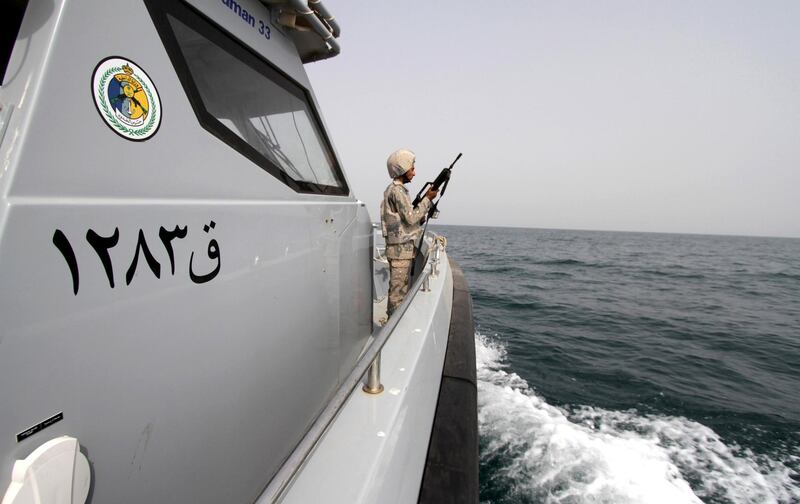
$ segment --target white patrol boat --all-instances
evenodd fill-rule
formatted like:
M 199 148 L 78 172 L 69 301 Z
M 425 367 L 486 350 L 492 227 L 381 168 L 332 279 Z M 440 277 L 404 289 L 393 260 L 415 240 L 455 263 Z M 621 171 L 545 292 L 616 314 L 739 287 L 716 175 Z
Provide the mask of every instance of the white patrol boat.
M 428 233 L 422 247 L 421 268 L 402 307 L 385 322 L 386 269 L 367 210 L 353 194 L 323 122 L 303 64 L 337 55 L 339 26 L 324 4 L 313 0 L 103 0 L 6 0 L 0 8 L 0 481 L 1 504 L 54 503 L 346 503 L 477 502 L 477 446 L 473 332 L 469 296 L 463 277 L 447 256 L 444 239 Z

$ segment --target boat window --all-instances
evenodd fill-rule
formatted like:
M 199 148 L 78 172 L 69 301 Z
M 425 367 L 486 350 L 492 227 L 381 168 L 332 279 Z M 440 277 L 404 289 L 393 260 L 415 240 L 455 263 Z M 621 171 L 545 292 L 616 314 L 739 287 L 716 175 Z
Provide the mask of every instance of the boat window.
M 345 195 L 349 192 L 318 117 L 304 88 L 283 74 L 259 56 L 192 11 L 177 3 L 152 1 L 148 4 L 183 85 L 202 125 L 213 134 L 298 192 Z
M 0 10 L 0 83 L 4 83 L 5 74 L 18 33 L 21 26 L 25 11 L 28 4 L 28 0 L 5 0 Z

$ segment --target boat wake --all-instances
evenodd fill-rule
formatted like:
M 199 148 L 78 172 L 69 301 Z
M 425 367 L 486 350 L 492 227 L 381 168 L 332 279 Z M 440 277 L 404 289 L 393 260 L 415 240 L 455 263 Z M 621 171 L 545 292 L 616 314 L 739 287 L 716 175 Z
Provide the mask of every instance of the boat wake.
M 714 431 L 699 423 L 680 417 L 641 414 L 635 410 L 613 411 L 584 406 L 567 409 L 552 406 L 534 392 L 524 379 L 507 370 L 505 347 L 502 343 L 476 333 L 476 353 L 478 380 L 479 425 L 481 440 L 481 497 L 484 504 L 525 503 L 659 503 L 671 504 L 708 502 L 727 503 L 787 503 L 800 501 L 800 487 L 793 481 L 798 475 L 783 463 L 724 443 Z

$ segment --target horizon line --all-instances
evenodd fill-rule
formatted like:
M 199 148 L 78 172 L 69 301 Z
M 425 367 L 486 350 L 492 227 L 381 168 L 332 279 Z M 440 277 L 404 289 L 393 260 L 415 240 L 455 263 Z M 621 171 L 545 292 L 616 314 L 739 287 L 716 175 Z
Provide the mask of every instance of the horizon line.
M 741 234 L 717 233 L 683 232 L 661 231 L 647 231 L 625 230 L 603 229 L 554 228 L 507 225 L 484 225 L 462 224 L 449 224 L 431 223 L 431 226 L 477 227 L 490 228 L 524 229 L 539 230 L 562 231 L 596 232 L 615 233 L 648 234 L 680 235 L 701 236 L 727 237 L 742 238 L 763 238 L 780 239 L 799 240 L 800 236 L 749 235 Z

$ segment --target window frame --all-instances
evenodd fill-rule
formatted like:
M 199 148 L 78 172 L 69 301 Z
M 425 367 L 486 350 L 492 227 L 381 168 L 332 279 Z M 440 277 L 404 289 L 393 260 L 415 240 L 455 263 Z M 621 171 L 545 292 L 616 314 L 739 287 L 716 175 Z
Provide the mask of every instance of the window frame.
M 0 87 L 6 84 L 5 79 L 19 35 L 29 4 L 29 0 L 20 0 L 3 6 L 1 9 L 5 10 L 4 17 L 0 23 L 0 27 L 5 28 L 0 36 Z M 11 13 L 7 12 L 13 8 L 19 8 Z
M 178 0 L 144 0 L 147 8 L 181 84 L 200 124 L 203 128 L 274 177 L 298 193 L 346 196 L 350 194 L 349 187 L 314 102 L 307 89 L 256 52 L 237 39 L 202 13 Z M 322 149 L 328 153 L 334 178 L 339 182 L 340 186 L 325 185 L 302 180 L 296 180 L 220 121 L 207 110 L 169 20 L 168 15 L 173 17 L 211 42 L 240 62 L 280 87 L 303 102 L 310 114 L 309 118 L 319 135 Z

